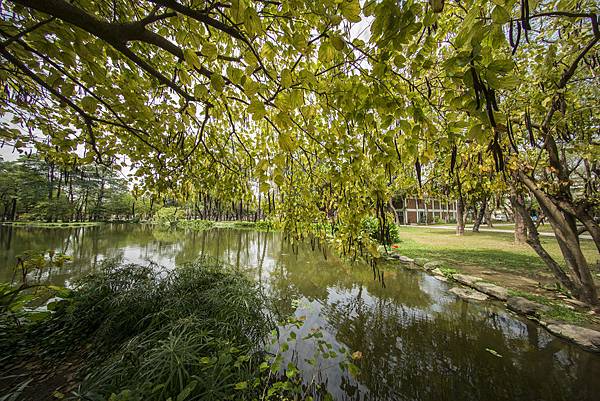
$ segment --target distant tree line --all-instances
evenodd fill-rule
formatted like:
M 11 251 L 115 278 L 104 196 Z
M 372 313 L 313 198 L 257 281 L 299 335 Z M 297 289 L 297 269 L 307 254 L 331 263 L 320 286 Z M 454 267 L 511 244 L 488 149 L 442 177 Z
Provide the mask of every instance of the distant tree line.
M 97 164 L 58 163 L 34 154 L 22 156 L 16 161 L 4 161 L 0 159 L 0 221 L 30 220 L 51 222 L 62 221 L 90 221 L 129 220 L 149 217 L 150 207 L 148 199 L 136 199 L 129 190 L 127 182 L 118 169 Z

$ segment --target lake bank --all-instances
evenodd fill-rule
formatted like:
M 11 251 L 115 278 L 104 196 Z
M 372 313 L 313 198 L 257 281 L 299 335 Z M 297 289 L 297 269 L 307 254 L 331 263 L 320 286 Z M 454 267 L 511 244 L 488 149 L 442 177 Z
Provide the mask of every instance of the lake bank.
M 364 399 L 391 400 L 400 395 L 435 401 L 450 393 L 464 400 L 492 399 L 499 400 L 555 400 L 579 398 L 592 401 L 600 389 L 595 378 L 600 372 L 600 361 L 597 355 L 582 351 L 526 319 L 521 319 L 490 303 L 470 303 L 449 292 L 451 286 L 419 271 L 404 270 L 393 264 L 382 263 L 374 270 L 366 264 L 344 262 L 325 249 L 312 250 L 308 243 L 293 248 L 280 233 L 230 229 L 192 230 L 157 230 L 152 227 L 139 225 L 104 225 L 100 227 L 53 230 L 14 228 L 8 241 L 8 231 L 0 231 L 2 250 L 0 262 L 6 263 L 9 254 L 13 256 L 25 248 L 54 249 L 72 255 L 72 264 L 51 273 L 46 279 L 62 285 L 71 283 L 75 276 L 98 268 L 104 259 L 116 257 L 127 263 L 148 264 L 150 260 L 170 269 L 193 260 L 202 254 L 217 258 L 249 277 L 272 298 L 272 307 L 281 314 L 303 321 L 302 327 L 280 326 L 280 337 L 287 340 L 293 330 L 296 334 L 283 358 L 301 355 L 298 367 L 308 381 L 315 373 L 312 365 L 304 360 L 314 357 L 315 347 L 303 339 L 318 330 L 332 347 L 362 353 L 356 364 L 360 369 L 356 377 L 339 371 L 337 358 L 320 359 L 323 366 L 330 366 L 324 374 L 328 381 L 328 389 L 337 400 L 359 392 Z M 559 390 L 545 383 L 560 383 Z M 11 269 L 13 265 L 5 264 L 2 268 Z

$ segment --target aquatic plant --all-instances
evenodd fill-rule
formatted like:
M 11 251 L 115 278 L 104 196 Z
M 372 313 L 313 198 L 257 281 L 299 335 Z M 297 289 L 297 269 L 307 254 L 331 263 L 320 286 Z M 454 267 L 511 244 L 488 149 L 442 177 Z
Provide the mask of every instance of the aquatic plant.
M 20 361 L 34 354 L 45 358 L 55 365 L 77 353 L 78 366 L 75 380 L 78 384 L 73 394 L 83 400 L 168 400 L 280 399 L 293 398 L 304 399 L 310 394 L 327 394 L 314 383 L 305 385 L 294 363 L 280 366 L 281 355 L 267 353 L 268 342 L 278 338 L 274 323 L 268 312 L 268 302 L 253 281 L 212 258 L 203 257 L 193 262 L 169 271 L 157 265 L 122 265 L 114 261 L 107 261 L 97 270 L 82 278 L 69 293 L 49 309 L 50 318 L 23 327 L 21 333 L 14 332 L 14 341 L 0 341 L 0 347 Z M 27 378 L 36 377 L 34 371 Z

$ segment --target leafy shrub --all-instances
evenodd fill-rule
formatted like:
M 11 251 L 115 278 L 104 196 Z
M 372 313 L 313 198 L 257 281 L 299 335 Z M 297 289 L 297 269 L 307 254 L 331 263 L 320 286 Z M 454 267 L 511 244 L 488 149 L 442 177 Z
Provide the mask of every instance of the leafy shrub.
M 298 346 L 296 333 L 290 333 L 277 351 L 271 347 L 280 340 L 271 318 L 266 314 L 267 302 L 254 282 L 213 259 L 206 257 L 170 271 L 157 266 L 121 265 L 111 260 L 79 281 L 57 306 L 49 308 L 55 312 L 46 320 L 29 323 L 9 339 L 0 337 L 0 351 L 25 359 L 34 352 L 59 367 L 63 357 L 76 354 L 79 386 L 73 395 L 78 399 L 97 401 L 195 400 L 252 400 L 331 399 L 324 383 L 313 380 L 306 384 L 297 366 L 299 354 L 285 366 L 282 355 L 293 345 Z M 340 368 L 356 375 L 359 368 L 351 362 L 349 351 L 344 348 L 332 353 L 332 345 L 323 340 L 323 334 L 317 330 L 302 339 L 303 343 L 314 342 L 316 352 L 311 360 L 329 360 L 339 353 L 347 358 L 339 363 Z M 303 319 L 288 320 L 285 328 L 300 329 Z M 22 384 L 26 387 L 36 377 L 31 377 Z M 266 345 L 269 337 L 273 345 Z
M 60 353 L 66 350 L 87 349 L 84 365 L 80 371 L 85 374 L 77 391 L 79 398 L 93 400 L 132 400 L 197 399 L 210 400 L 233 399 L 241 394 L 235 387 L 237 383 L 251 380 L 256 377 L 257 367 L 262 359 L 261 346 L 274 325 L 266 313 L 266 300 L 252 281 L 213 259 L 202 258 L 194 262 L 169 271 L 157 266 L 120 265 L 113 261 L 106 262 L 100 269 L 84 277 L 72 291 L 67 305 L 56 311 L 50 319 L 30 327 L 28 336 L 30 348 L 43 343 L 48 352 Z
M 384 232 L 384 236 L 382 239 L 381 236 L 380 223 L 378 218 L 371 215 L 370 217 L 363 219 L 361 223 L 361 230 L 367 233 L 373 239 L 383 244 L 389 245 L 400 241 L 399 229 L 397 225 L 393 223 L 388 223 L 387 228 L 386 226 Z
M 275 229 L 275 224 L 272 220 L 266 219 L 265 220 L 261 220 L 257 221 L 255 227 L 257 230 L 264 231 L 271 231 Z
M 153 218 L 154 221 L 160 224 L 167 225 L 175 225 L 180 220 L 185 219 L 185 212 L 183 209 L 176 207 L 163 207 L 156 212 Z
M 208 220 L 203 220 L 197 219 L 199 220 L 182 220 L 177 223 L 177 227 L 181 228 L 185 228 L 199 231 L 211 229 L 215 226 L 215 222 Z

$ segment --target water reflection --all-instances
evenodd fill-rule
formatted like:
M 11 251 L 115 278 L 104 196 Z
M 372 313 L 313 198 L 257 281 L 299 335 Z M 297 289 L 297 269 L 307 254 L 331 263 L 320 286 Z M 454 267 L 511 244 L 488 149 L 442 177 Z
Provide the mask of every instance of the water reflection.
M 306 317 L 306 322 L 297 338 L 301 338 L 316 327 L 324 328 L 325 339 L 335 345 L 364 353 L 360 363 L 361 371 L 357 378 L 338 373 L 336 357 L 322 362 L 322 366 L 330 366 L 325 375 L 329 389 L 337 399 L 386 400 L 597 400 L 600 393 L 600 357 L 569 345 L 529 322 L 518 319 L 492 304 L 472 304 L 461 301 L 447 292 L 447 285 L 419 272 L 400 270 L 392 266 L 381 266 L 386 287 L 373 278 L 373 271 L 367 266 L 343 263 L 332 255 L 325 258 L 322 252 L 301 246 L 295 254 L 279 234 L 232 230 L 214 230 L 201 232 L 157 230 L 144 225 L 108 225 L 98 227 L 54 229 L 0 227 L 0 280 L 10 279 L 16 255 L 30 249 L 42 250 L 51 249 L 72 255 L 74 261 L 69 267 L 53 272 L 49 280 L 63 285 L 87 269 L 94 269 L 102 259 L 117 257 L 131 263 L 147 263 L 151 261 L 170 267 L 193 260 L 200 254 L 208 254 L 234 265 L 255 279 L 275 300 L 274 308 L 281 313 Z M 299 365 L 310 374 L 312 368 L 303 360 L 314 355 L 312 343 L 300 340 L 292 350 L 302 356 Z

